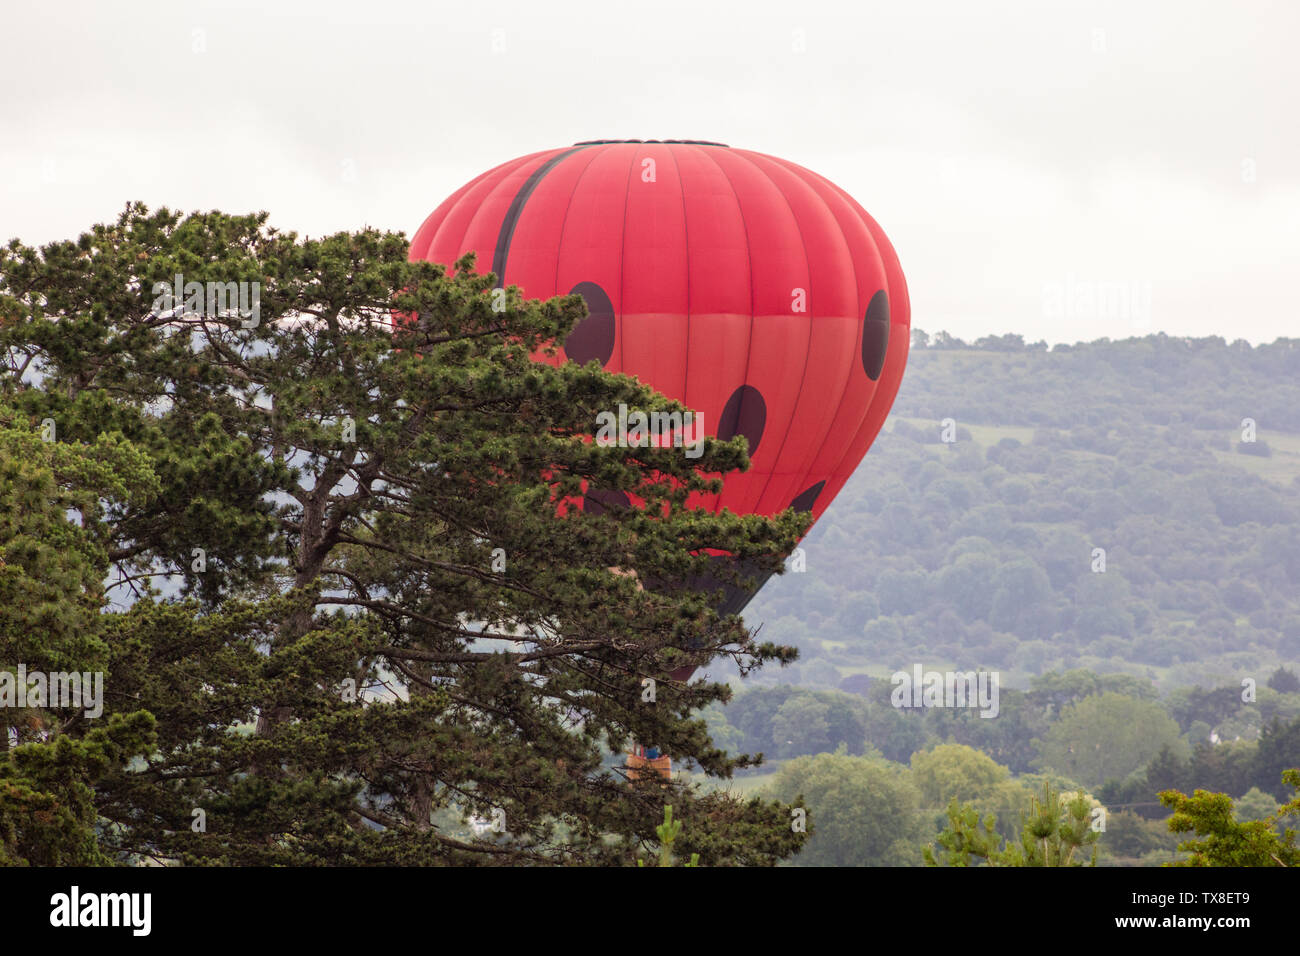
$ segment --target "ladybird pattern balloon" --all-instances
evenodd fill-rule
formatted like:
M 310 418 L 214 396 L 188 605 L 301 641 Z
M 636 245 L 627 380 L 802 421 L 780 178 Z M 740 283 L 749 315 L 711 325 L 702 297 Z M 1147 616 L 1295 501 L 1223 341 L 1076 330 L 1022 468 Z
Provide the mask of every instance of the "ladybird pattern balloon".
M 477 253 L 477 267 L 534 299 L 573 293 L 583 296 L 590 314 L 571 333 L 557 356 L 535 356 L 540 361 L 598 361 L 609 371 L 629 374 L 701 414 L 705 432 L 723 438 L 745 436 L 751 469 L 726 475 L 721 494 L 694 496 L 691 507 L 773 516 L 791 506 L 819 518 L 856 468 L 883 425 L 904 373 L 910 339 L 908 290 L 896 253 L 880 227 L 850 195 L 818 174 L 779 158 L 714 142 L 679 141 L 593 141 L 524 156 L 496 167 L 457 190 L 428 217 L 412 239 L 410 258 L 451 264 L 468 251 Z M 719 610 L 738 613 L 752 594 L 734 592 Z M 589 496 L 587 509 L 607 505 Z

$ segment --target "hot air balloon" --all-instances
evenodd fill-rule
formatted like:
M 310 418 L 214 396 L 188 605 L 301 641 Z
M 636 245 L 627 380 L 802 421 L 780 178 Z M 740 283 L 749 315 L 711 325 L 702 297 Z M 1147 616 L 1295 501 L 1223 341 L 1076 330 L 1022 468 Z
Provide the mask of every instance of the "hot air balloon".
M 757 152 L 697 140 L 597 140 L 531 154 L 499 165 L 461 187 L 431 213 L 412 239 L 410 258 L 452 264 L 469 250 L 478 253 L 477 266 L 532 298 L 579 293 L 590 311 L 554 356 L 536 355 L 538 361 L 598 361 L 609 371 L 629 374 L 701 414 L 705 431 L 721 438 L 746 437 L 751 469 L 726 475 L 721 494 L 693 496 L 690 507 L 772 516 L 792 506 L 818 519 L 851 475 L 883 425 L 902 378 L 910 341 L 908 291 L 896 253 L 880 227 L 854 199 L 828 180 L 796 164 Z M 721 613 L 740 613 L 763 582 L 748 590 L 725 584 Z M 602 509 L 613 503 L 599 493 L 588 493 L 584 509 Z M 690 667 L 671 676 L 689 678 Z

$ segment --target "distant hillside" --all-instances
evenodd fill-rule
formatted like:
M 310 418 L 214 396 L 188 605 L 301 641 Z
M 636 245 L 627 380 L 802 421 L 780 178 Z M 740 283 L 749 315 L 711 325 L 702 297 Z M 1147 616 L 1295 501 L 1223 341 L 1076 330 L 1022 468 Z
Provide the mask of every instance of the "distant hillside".
M 920 332 L 887 429 L 804 544 L 808 571 L 771 580 L 744 615 L 766 638 L 801 647 L 800 663 L 755 679 L 833 688 L 861 673 L 880 676 L 913 664 L 996 668 L 1010 684 L 1053 668 L 1084 666 L 1100 673 L 1125 672 L 1151 677 L 1164 687 L 1267 674 L 1275 665 L 1300 660 L 1300 339 L 1264 345 L 1156 337 L 1066 347 L 1025 346 L 1016 336 L 984 339 L 970 347 L 951 337 Z

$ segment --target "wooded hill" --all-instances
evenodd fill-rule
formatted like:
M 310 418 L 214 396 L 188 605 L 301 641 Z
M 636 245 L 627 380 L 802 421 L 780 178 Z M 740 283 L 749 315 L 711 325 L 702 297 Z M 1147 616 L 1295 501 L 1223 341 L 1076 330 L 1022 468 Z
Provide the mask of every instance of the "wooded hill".
M 764 637 L 800 647 L 800 663 L 756 676 L 755 680 L 829 689 L 862 674 L 881 676 L 913 666 L 999 669 L 1005 685 L 1027 686 L 1028 676 L 1072 667 L 1151 678 L 1161 689 L 1254 677 L 1262 684 L 1278 665 L 1300 660 L 1300 340 L 1286 338 L 1265 346 L 1163 336 L 1065 346 L 1026 345 L 1018 336 L 989 337 L 969 346 L 950 336 L 915 332 L 914 350 L 892 416 L 856 473 L 805 541 L 806 571 L 772 579 L 745 612 Z

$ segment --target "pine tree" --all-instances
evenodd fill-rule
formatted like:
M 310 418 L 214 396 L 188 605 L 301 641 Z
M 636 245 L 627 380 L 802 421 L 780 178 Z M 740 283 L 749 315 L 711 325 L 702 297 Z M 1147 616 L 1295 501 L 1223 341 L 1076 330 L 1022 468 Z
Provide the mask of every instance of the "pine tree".
M 665 805 L 663 822 L 656 828 L 659 844 L 658 867 L 671 867 L 676 865 L 674 861 L 673 845 L 681 834 L 682 826 L 681 821 L 674 821 L 671 805 Z M 681 865 L 685 867 L 697 867 L 699 863 L 699 853 L 692 853 L 688 862 Z M 638 867 L 646 866 L 644 858 L 637 858 Z
M 771 864 L 799 849 L 787 806 L 697 791 L 678 780 L 625 780 L 615 757 L 634 739 L 722 777 L 752 761 L 716 750 L 697 711 L 730 695 L 725 684 L 672 682 L 671 670 L 727 654 L 746 670 L 795 652 L 754 640 L 739 618 L 714 614 L 711 596 L 681 584 L 716 567 L 708 549 L 733 553 L 760 574 L 778 570 L 808 518 L 700 514 L 685 507 L 691 493 L 716 489 L 718 474 L 746 465 L 744 443 L 708 441 L 698 459 L 673 448 L 604 447 L 589 440 L 601 410 L 685 411 L 634 380 L 590 366 L 537 364 L 529 353 L 564 337 L 586 311 L 576 295 L 538 303 L 469 270 L 408 262 L 404 237 L 367 230 L 308 240 L 267 226 L 267 216 L 152 212 L 134 203 L 114 222 L 36 251 L 16 241 L 0 252 L 0 340 L 6 359 L 4 394 L 27 425 L 53 419 L 60 443 L 124 442 L 144 454 L 153 482 L 137 494 L 106 502 L 88 532 L 110 569 L 109 594 L 120 606 L 97 617 L 108 701 L 102 723 L 152 719 L 157 740 L 139 761 L 111 760 L 92 784 L 101 852 L 115 860 L 242 864 L 622 863 L 653 838 L 667 796 L 687 829 L 683 847 L 706 863 Z M 493 821 L 493 832 L 477 836 L 434 824 L 450 811 Z M 259 293 L 255 308 L 213 305 L 213 286 Z M 92 731 L 77 723 L 53 739 L 90 742 Z M 586 491 L 614 506 L 580 509 Z M 158 575 L 170 575 L 180 593 L 163 593 Z
M 936 840 L 943 853 L 939 856 L 929 844 L 922 849 L 927 866 L 965 866 L 985 864 L 990 866 L 1041 867 L 1096 866 L 1099 832 L 1092 829 L 1092 807 L 1081 792 L 1068 800 L 1048 782 L 1044 782 L 1042 795 L 1034 797 L 1027 812 L 1021 814 L 1021 838 L 1019 844 L 1008 842 L 999 848 L 1000 840 L 995 829 L 996 817 L 989 813 L 981 823 L 978 812 L 973 806 L 960 803 L 954 798 L 947 811 L 949 824 Z M 1079 853 L 1089 847 L 1093 850 L 1086 863 Z
M 48 674 L 75 672 L 80 676 L 102 673 L 108 654 L 101 628 L 107 558 L 100 539 L 105 511 L 152 495 L 155 482 L 146 457 L 128 443 L 103 435 L 92 443 L 56 442 L 54 432 L 28 420 L 0 399 L 0 707 L 0 865 L 96 865 L 111 862 L 96 842 L 93 785 L 112 771 L 119 771 L 153 746 L 153 720 L 147 712 L 127 709 L 94 726 L 87 717 L 94 705 L 82 695 L 80 710 L 51 698 Z M 35 672 L 47 676 L 44 690 L 28 695 L 27 677 Z

